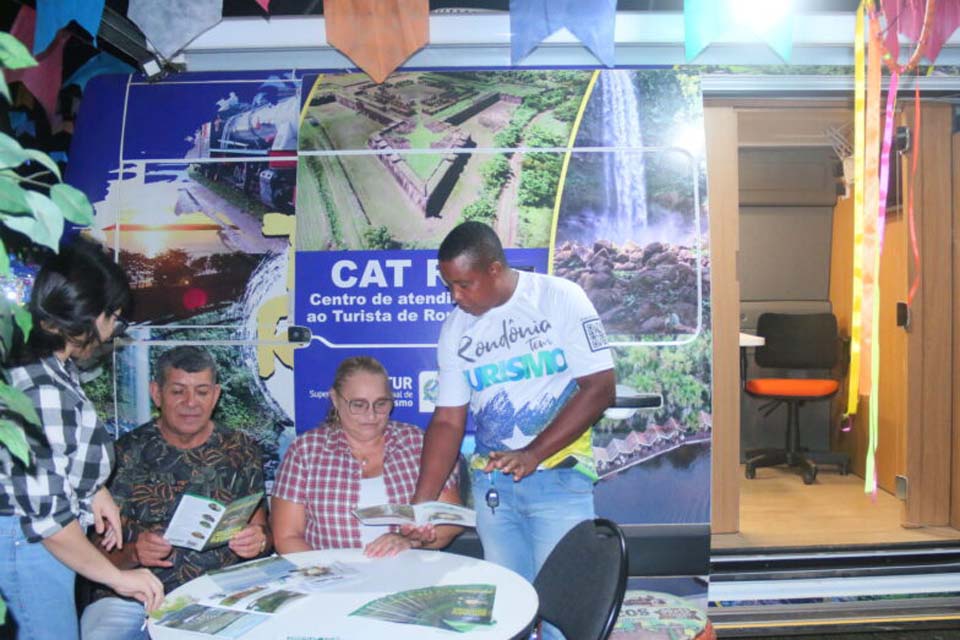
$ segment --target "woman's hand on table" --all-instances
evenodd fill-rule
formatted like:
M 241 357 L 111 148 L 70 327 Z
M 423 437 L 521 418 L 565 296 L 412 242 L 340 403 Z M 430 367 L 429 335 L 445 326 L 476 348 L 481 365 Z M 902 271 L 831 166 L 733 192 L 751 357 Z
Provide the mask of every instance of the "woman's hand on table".
M 142 568 L 130 570 L 119 571 L 118 576 L 114 583 L 108 585 L 121 596 L 132 597 L 143 603 L 148 613 L 160 607 L 164 599 L 164 589 L 162 584 L 152 573 L 149 569 Z
M 399 533 L 387 533 L 379 537 L 365 547 L 363 552 L 365 556 L 374 558 L 387 557 L 392 557 L 403 551 L 413 548 L 417 548 L 421 546 L 418 540 L 406 537 Z
M 266 526 L 258 523 L 254 523 L 248 525 L 230 539 L 229 547 L 235 554 L 244 559 L 251 559 L 265 552 L 269 544 L 269 538 Z
M 100 544 L 106 551 L 110 551 L 115 547 L 119 549 L 123 547 L 121 518 L 119 508 L 106 487 L 101 487 L 94 495 L 91 501 L 91 509 L 94 519 L 95 532 L 103 536 Z

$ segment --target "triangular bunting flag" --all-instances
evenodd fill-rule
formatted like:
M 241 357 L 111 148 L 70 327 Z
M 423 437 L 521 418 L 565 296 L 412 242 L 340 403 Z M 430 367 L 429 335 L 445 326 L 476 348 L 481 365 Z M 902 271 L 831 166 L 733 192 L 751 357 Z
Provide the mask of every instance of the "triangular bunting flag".
M 270 0 L 256 0 L 256 2 L 260 5 L 264 12 L 270 13 L 269 12 L 269 8 Z
M 37 0 L 36 7 L 36 24 L 33 48 L 34 55 L 45 50 L 54 39 L 59 30 L 68 25 L 71 21 L 75 21 L 92 36 L 95 44 L 103 12 L 104 0 Z
M 383 82 L 389 74 L 402 64 L 415 52 L 427 44 L 429 35 L 429 0 L 324 0 L 324 13 L 327 42 L 347 56 L 377 83 Z
M 153 0 L 129 0 L 128 18 L 137 25 L 160 56 L 169 60 L 197 37 L 217 24 L 222 20 L 223 0 L 167 0 L 160 2 Z
M 615 66 L 614 35 L 616 12 L 616 0 L 597 0 L 593 2 L 584 2 L 580 0 L 510 0 L 511 48 L 511 64 L 517 64 L 528 55 L 546 38 L 565 26 L 575 36 L 607 67 Z
M 887 26 L 885 42 L 888 51 L 892 56 L 896 49 L 891 40 L 896 41 L 896 33 L 902 34 L 913 42 L 917 42 L 921 36 L 927 3 L 932 0 L 921 1 L 911 0 L 882 0 L 881 4 Z M 960 25 L 960 3 L 956 0 L 939 0 L 934 6 L 933 17 L 928 27 L 929 33 L 923 47 L 923 55 L 933 64 L 944 44 Z
M 784 61 L 789 62 L 792 51 L 792 11 L 788 0 L 768 0 L 764 3 L 750 2 L 743 0 L 684 0 L 685 50 L 687 62 L 691 61 L 713 42 L 721 39 L 730 42 L 760 40 L 767 43 Z M 762 9 L 766 14 L 758 14 Z
M 82 92 L 88 80 L 99 75 L 106 74 L 123 74 L 128 75 L 136 72 L 133 67 L 106 53 L 101 52 L 91 58 L 71 75 L 64 83 L 65 87 L 69 85 L 78 85 Z
M 60 33 L 51 45 L 37 59 L 38 65 L 20 70 L 7 70 L 5 75 L 8 83 L 21 82 L 43 107 L 51 124 L 51 128 L 55 128 L 60 119 L 57 113 L 57 98 L 61 87 L 62 73 L 63 50 L 68 37 L 68 33 Z M 11 29 L 10 33 L 24 44 L 28 49 L 32 49 L 36 24 L 36 14 L 34 8 L 24 5 L 20 10 Z

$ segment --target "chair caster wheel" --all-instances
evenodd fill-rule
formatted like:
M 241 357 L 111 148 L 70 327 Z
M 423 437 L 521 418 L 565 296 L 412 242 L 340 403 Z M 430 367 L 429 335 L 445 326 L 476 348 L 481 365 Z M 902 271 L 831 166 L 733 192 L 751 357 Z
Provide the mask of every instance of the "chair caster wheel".
M 748 479 L 754 479 L 756 475 L 756 469 L 749 465 L 745 467 L 745 477 Z
M 803 472 L 802 478 L 805 485 L 810 485 L 814 483 L 817 474 L 816 470 L 808 470 Z

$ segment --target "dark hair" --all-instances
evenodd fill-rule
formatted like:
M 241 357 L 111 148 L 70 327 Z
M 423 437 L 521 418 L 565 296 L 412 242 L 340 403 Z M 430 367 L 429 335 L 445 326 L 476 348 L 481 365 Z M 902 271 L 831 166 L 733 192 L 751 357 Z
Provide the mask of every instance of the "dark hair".
M 176 369 L 190 373 L 196 373 L 211 370 L 214 385 L 218 382 L 218 370 L 216 362 L 209 352 L 201 347 L 190 345 L 185 345 L 172 348 L 164 352 L 157 360 L 154 370 L 154 380 L 161 388 L 165 383 L 167 374 L 170 369 Z
M 466 221 L 453 228 L 443 240 L 438 251 L 438 259 L 443 263 L 464 255 L 468 256 L 472 268 L 483 268 L 495 262 L 501 262 L 505 267 L 509 266 L 500 240 L 496 233 L 489 225 L 476 221 Z
M 43 264 L 34 282 L 27 308 L 33 317 L 33 327 L 25 351 L 16 358 L 22 362 L 44 357 L 63 349 L 69 339 L 85 346 L 100 340 L 95 321 L 102 314 L 109 315 L 128 309 L 131 299 L 130 288 L 124 272 L 104 251 L 100 245 L 78 237 Z
M 381 375 L 388 379 L 388 375 L 386 369 L 376 358 L 369 356 L 355 356 L 346 358 L 340 362 L 336 370 L 332 386 L 332 390 L 341 394 L 343 385 L 347 379 L 356 373 L 361 372 L 377 375 Z M 336 422 L 338 417 L 335 407 L 331 398 L 331 406 L 327 416 L 328 422 Z

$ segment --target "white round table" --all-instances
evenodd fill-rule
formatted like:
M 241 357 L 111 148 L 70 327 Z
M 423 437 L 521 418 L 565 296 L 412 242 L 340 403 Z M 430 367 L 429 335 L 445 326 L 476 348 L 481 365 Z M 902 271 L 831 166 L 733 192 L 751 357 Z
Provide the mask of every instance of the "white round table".
M 360 549 L 311 551 L 283 556 L 299 566 L 337 562 L 357 570 L 357 575 L 327 587 L 281 609 L 267 621 L 254 627 L 241 636 L 245 640 L 284 640 L 301 637 L 347 640 L 369 640 L 377 638 L 422 640 L 462 638 L 466 640 L 503 640 L 520 636 L 530 629 L 538 608 L 538 597 L 531 584 L 514 572 L 489 562 L 465 556 L 437 551 L 409 550 L 391 558 L 371 559 L 364 557 Z M 480 625 L 463 634 L 426 626 L 391 622 L 348 614 L 372 600 L 402 591 L 426 587 L 459 584 L 494 584 L 496 589 L 491 625 Z M 215 594 L 220 590 L 209 576 L 201 576 L 167 594 L 167 598 L 186 596 L 198 599 Z M 157 626 L 151 618 L 148 628 L 151 638 L 158 640 L 210 638 L 215 636 Z

